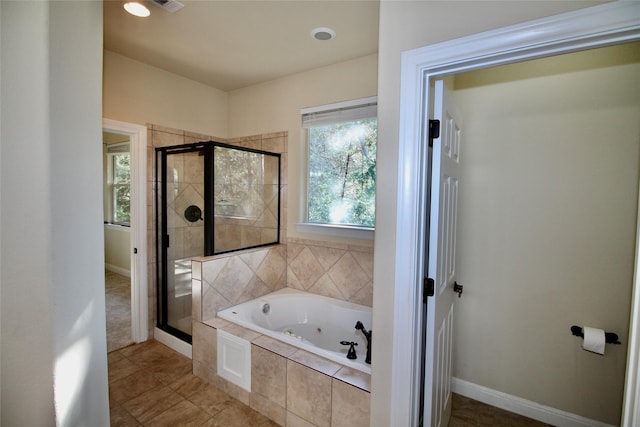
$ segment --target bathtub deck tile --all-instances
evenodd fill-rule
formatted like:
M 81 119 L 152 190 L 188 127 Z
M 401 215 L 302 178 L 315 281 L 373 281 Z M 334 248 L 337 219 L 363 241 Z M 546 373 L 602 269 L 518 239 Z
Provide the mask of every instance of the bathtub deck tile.
M 314 425 L 293 413 L 288 411 L 287 410 L 285 425 L 288 427 L 315 427 L 315 425 Z
M 347 384 L 334 378 L 332 382 L 332 404 L 331 427 L 369 427 L 370 423 L 370 393 Z
M 205 320 L 201 323 L 203 323 L 217 329 L 222 329 L 224 330 L 227 326 L 228 327 L 233 324 L 232 323 L 227 321 L 224 319 L 217 317 L 211 319 Z
M 334 376 L 342 366 L 329 360 L 303 350 L 299 350 L 289 356 L 288 358 L 302 365 L 310 368 L 329 376 Z
M 287 359 L 274 353 L 252 344 L 251 363 L 251 389 L 252 395 L 259 394 L 267 399 L 276 403 L 281 407 L 285 407 L 286 403 L 286 372 L 287 368 L 286 361 Z
M 214 369 L 217 365 L 217 330 L 199 322 L 193 322 L 192 343 L 192 360 L 199 362 L 211 369 Z
M 258 393 L 251 393 L 250 398 L 250 407 L 264 415 L 276 423 L 277 425 L 284 426 L 286 422 L 286 409 L 272 401 L 262 396 Z
M 329 427 L 331 424 L 331 408 L 332 378 L 304 365 L 289 360 L 287 363 L 287 395 L 286 408 L 287 410 L 319 427 Z
M 270 351 L 286 358 L 287 358 L 299 349 L 283 342 L 264 335 L 262 335 L 252 340 L 252 344 Z
M 371 390 L 371 375 L 348 367 L 342 367 L 333 377 L 348 384 L 356 387 L 365 391 L 370 392 Z
M 215 385 L 215 382 L 217 378 L 217 374 L 216 370 L 201 363 L 195 360 L 192 360 L 193 366 L 192 371 L 193 375 L 210 383 Z
M 259 333 L 235 324 L 229 323 L 229 325 L 218 329 L 221 329 L 231 334 L 250 342 L 255 339 L 262 335 Z
M 250 392 L 230 382 L 219 376 L 217 376 L 217 380 L 213 384 L 227 394 L 246 405 L 249 406 L 250 402 Z

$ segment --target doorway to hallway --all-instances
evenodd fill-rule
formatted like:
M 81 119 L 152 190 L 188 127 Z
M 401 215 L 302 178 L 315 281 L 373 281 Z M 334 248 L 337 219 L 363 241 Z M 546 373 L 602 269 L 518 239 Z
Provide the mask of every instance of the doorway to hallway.
M 130 303 L 130 342 L 146 341 L 149 335 L 148 324 L 147 246 L 147 130 L 144 126 L 103 118 L 103 132 L 119 136 L 128 141 L 130 157 L 128 163 L 130 177 L 128 182 L 115 177 L 115 191 L 110 191 L 105 186 L 105 206 L 111 206 L 104 218 L 110 217 L 109 224 L 105 224 L 105 228 L 118 232 L 112 259 L 111 271 L 130 278 L 130 291 L 128 296 Z M 124 286 L 125 279 L 118 279 L 115 289 L 120 302 L 114 305 L 118 310 L 120 319 L 126 317 L 126 310 L 123 300 L 127 298 Z M 113 188 L 114 177 L 107 179 L 109 172 L 108 163 L 105 159 L 104 174 L 106 183 L 110 181 Z M 128 205 L 128 215 L 118 210 L 118 205 Z M 125 328 L 123 319 L 113 324 L 112 327 Z M 127 165 L 126 161 L 120 165 Z

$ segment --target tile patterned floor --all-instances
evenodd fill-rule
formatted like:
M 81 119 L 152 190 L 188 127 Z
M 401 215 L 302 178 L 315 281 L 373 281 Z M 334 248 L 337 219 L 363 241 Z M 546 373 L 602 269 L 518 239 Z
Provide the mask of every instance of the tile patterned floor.
M 110 271 L 105 271 L 105 278 L 106 316 L 107 324 L 107 351 L 109 352 L 126 346 L 132 343 L 131 336 L 131 283 L 129 278 Z
M 108 353 L 111 426 L 152 426 L 182 427 L 187 426 L 220 427 L 272 427 L 278 425 L 269 419 L 192 374 L 191 360 L 155 341 L 151 340 L 143 343 L 130 346 Z M 550 427 L 545 424 L 454 394 L 452 404 L 452 417 L 448 427 Z
M 111 426 L 158 426 L 249 427 L 270 427 L 278 425 L 257 412 L 192 374 L 191 360 L 153 340 L 108 353 Z

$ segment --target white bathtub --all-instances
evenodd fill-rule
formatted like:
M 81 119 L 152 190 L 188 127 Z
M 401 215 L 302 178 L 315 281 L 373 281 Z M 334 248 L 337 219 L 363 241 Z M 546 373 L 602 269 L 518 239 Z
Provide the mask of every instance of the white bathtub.
M 219 311 L 218 317 L 303 349 L 333 361 L 367 373 L 371 372 L 370 365 L 364 363 L 367 350 L 366 340 L 362 332 L 355 329 L 356 322 L 361 321 L 368 332 L 371 328 L 371 308 L 369 307 L 292 289 L 286 288 L 253 300 Z M 357 359 L 347 359 L 346 355 L 349 346 L 339 344 L 344 340 L 356 342 Z

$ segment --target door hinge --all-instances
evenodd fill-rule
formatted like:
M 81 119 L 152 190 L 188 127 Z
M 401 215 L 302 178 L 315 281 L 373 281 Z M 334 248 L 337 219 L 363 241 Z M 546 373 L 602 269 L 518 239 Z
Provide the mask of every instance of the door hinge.
M 432 119 L 428 122 L 429 129 L 428 131 L 429 147 L 433 147 L 433 140 L 439 138 L 440 136 L 440 120 Z
M 435 283 L 433 279 L 429 278 L 424 278 L 423 300 L 426 304 L 426 301 L 427 297 L 434 296 L 435 287 Z

